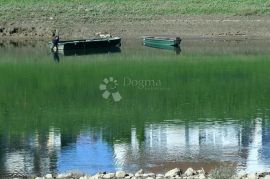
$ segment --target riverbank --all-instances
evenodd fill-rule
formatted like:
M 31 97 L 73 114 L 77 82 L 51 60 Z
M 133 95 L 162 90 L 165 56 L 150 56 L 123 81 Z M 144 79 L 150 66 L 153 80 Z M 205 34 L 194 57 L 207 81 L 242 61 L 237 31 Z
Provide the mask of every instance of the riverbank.
M 65 173 L 56 175 L 48 174 L 42 177 L 30 177 L 28 178 L 39 179 L 50 179 L 54 178 L 61 179 L 65 178 L 66 179 L 118 179 L 122 178 L 137 179 L 167 179 L 171 178 L 188 179 L 270 179 L 270 172 L 265 171 L 263 172 L 249 173 L 241 172 L 237 174 L 234 174 L 234 170 L 232 168 L 224 168 L 214 169 L 208 173 L 204 171 L 204 169 L 199 170 L 195 170 L 191 168 L 189 168 L 185 171 L 180 170 L 182 169 L 176 168 L 169 171 L 164 174 L 150 173 L 145 173 L 142 169 L 135 173 L 127 173 L 123 171 L 119 171 L 115 173 L 108 173 L 106 172 L 98 173 L 92 176 L 78 173 Z
M 36 20 L 15 20 L 1 23 L 0 28 L 0 37 L 3 39 L 22 39 L 35 40 L 51 38 L 52 33 L 55 29 L 59 29 L 59 32 L 62 39 L 77 38 L 88 38 L 99 32 L 104 33 L 108 33 L 126 38 L 139 38 L 145 35 L 177 36 L 184 38 L 219 38 L 254 39 L 261 39 L 270 38 L 270 21 L 268 16 L 250 16 L 246 17 L 240 16 L 232 16 L 218 15 L 220 16 L 206 15 L 201 16 L 193 15 L 176 15 L 172 16 L 160 16 L 150 17 L 145 19 L 141 18 L 129 18 L 121 17 L 113 19 L 106 18 L 90 22 L 75 18 L 70 20 L 69 24 L 67 24 L 63 21 L 45 20 L 37 23 Z M 54 24 L 58 24 L 57 28 Z
M 269 12 L 270 4 L 266 1 L 255 2 L 251 1 L 227 2 L 214 0 L 200 1 L 173 1 L 171 0 L 164 2 L 160 0 L 156 1 L 151 0 L 142 2 L 138 0 L 134 1 L 98 1 L 100 0 L 92 1 L 85 0 L 80 2 L 63 0 L 56 2 L 50 1 L 42 2 L 44 1 L 35 2 L 31 0 L 20 2 L 2 0 L 0 11 L 0 35 L 1 39 L 12 39 L 19 40 L 30 39 L 37 40 L 50 38 L 54 30 L 58 29 L 62 39 L 79 38 L 89 38 L 98 32 L 105 33 L 109 33 L 126 38 L 138 38 L 145 35 L 180 36 L 183 38 L 224 38 L 259 39 L 270 38 L 270 23 Z

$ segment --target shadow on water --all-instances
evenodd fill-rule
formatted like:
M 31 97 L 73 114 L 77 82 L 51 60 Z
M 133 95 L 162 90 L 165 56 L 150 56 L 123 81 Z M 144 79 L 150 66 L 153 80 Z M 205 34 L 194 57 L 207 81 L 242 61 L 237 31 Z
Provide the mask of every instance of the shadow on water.
M 116 53 L 120 53 L 121 51 L 122 50 L 118 47 L 113 47 L 109 48 L 95 48 L 79 50 L 59 50 L 59 53 L 65 56 L 81 56 L 86 55 L 103 54 Z
M 42 42 L 40 42 L 28 40 L 22 41 L 11 40 L 7 41 L 1 41 L 1 38 L 0 41 L 0 47 L 3 48 L 16 48 L 27 47 L 38 48 L 44 46 L 45 42 L 40 41 Z
M 95 48 L 79 50 L 59 50 L 55 51 L 53 50 L 51 51 L 53 55 L 53 60 L 57 63 L 61 62 L 60 61 L 60 56 L 58 55 L 69 56 L 81 56 L 92 55 L 103 54 L 107 54 L 120 53 L 121 51 L 122 50 L 118 47 L 111 47 L 109 48 Z
M 52 49 L 53 59 L 56 63 L 59 63 L 60 61 L 59 52 L 57 51 L 53 51 Z
M 175 47 L 176 46 L 161 45 L 145 44 L 144 46 L 151 48 L 154 48 L 164 50 L 168 50 L 174 52 L 175 52 L 175 54 L 179 55 L 181 51 L 181 46 Z

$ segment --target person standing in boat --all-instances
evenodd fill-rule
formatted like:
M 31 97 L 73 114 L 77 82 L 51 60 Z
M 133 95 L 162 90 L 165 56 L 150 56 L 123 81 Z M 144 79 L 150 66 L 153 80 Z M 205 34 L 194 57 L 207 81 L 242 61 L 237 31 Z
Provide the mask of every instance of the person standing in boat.
M 52 43 L 52 49 L 50 50 L 54 51 L 58 51 L 58 50 L 59 36 L 54 33 L 53 32 Z

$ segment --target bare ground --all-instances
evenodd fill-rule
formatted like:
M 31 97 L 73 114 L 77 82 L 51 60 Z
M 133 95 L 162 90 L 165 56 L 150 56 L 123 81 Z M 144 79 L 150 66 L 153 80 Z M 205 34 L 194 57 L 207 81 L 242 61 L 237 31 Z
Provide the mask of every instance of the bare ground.
M 82 38 L 89 38 L 98 32 L 107 33 L 125 38 L 139 38 L 146 35 L 169 36 L 179 36 L 183 38 L 209 38 L 258 39 L 270 39 L 270 20 L 269 16 L 237 16 L 215 15 L 175 15 L 171 16 L 134 17 L 122 16 L 124 17 L 113 17 L 83 18 L 75 18 L 71 17 L 64 19 L 63 18 L 49 17 L 37 19 L 36 18 L 20 19 L 0 19 L 0 39 L 5 40 L 37 40 L 41 39 L 45 40 L 50 38 L 54 30 L 58 29 L 60 34 L 61 39 Z

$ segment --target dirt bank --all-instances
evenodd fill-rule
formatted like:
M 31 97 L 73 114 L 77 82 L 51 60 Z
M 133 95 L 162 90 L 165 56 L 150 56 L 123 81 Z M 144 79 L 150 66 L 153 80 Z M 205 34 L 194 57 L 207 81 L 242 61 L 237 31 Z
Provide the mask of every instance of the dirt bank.
M 261 39 L 270 38 L 270 19 L 268 15 L 254 16 L 244 16 L 210 15 L 174 15 L 170 16 L 132 17 L 127 16 L 111 17 L 102 17 L 100 16 L 86 19 L 75 17 L 63 18 L 59 17 L 33 18 L 0 19 L 0 39 L 18 39 L 16 40 L 30 39 L 38 40 L 39 39 L 49 39 L 54 29 L 59 29 L 60 35 L 62 39 L 79 38 L 87 38 L 94 35 L 96 32 L 109 33 L 126 38 L 137 38 L 146 35 L 159 35 L 180 36 L 184 38 L 254 38 Z

